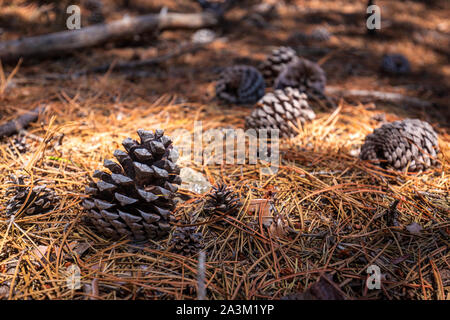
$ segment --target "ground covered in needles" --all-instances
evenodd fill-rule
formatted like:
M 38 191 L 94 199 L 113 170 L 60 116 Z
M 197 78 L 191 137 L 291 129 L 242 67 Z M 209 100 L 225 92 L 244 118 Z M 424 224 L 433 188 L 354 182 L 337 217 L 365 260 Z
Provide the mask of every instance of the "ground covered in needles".
M 300 55 L 319 63 L 327 75 L 327 87 L 394 92 L 432 102 L 434 106 L 423 108 L 365 98 L 335 96 L 336 108 L 313 104 L 316 118 L 304 124 L 295 137 L 283 139 L 280 145 L 281 163 L 277 172 L 271 175 L 259 174 L 265 164 L 219 165 L 195 163 L 181 157 L 177 165 L 201 172 L 213 186 L 224 182 L 238 195 L 242 204 L 235 215 L 222 218 L 205 214 L 206 194 L 198 194 L 181 187 L 175 215 L 179 226 L 188 220 L 203 237 L 206 299 L 277 299 L 304 291 L 325 275 L 334 293 L 345 299 L 450 299 L 449 235 L 450 231 L 450 148 L 448 96 L 450 81 L 448 24 L 444 1 L 428 5 L 421 1 L 380 1 L 386 30 L 377 38 L 368 38 L 361 23 L 365 4 L 346 1 L 313 1 L 299 0 L 278 4 L 278 17 L 256 18 L 247 14 L 252 1 L 231 10 L 224 25 L 216 28 L 217 39 L 197 50 L 149 67 L 116 72 L 112 66 L 107 72 L 70 77 L 66 75 L 110 63 L 150 58 L 174 52 L 182 41 L 188 41 L 194 32 L 175 30 L 141 36 L 129 41 L 77 52 L 67 56 L 19 65 L 4 65 L 0 71 L 0 119 L 2 123 L 41 104 L 46 106 L 46 112 L 22 134 L 23 145 L 14 142 L 14 137 L 4 138 L 0 145 L 0 298 L 19 299 L 197 299 L 199 252 L 187 255 L 170 250 L 172 238 L 136 244 L 128 240 L 112 241 L 97 234 L 84 223 L 81 201 L 86 198 L 84 189 L 105 159 L 110 159 L 126 137 L 137 139 L 136 129 L 163 129 L 177 147 L 181 137 L 171 135 L 181 128 L 193 132 L 195 121 L 201 121 L 204 130 L 215 128 L 242 128 L 251 109 L 244 106 L 228 106 L 215 99 L 214 83 L 223 67 L 239 64 L 257 66 L 272 49 L 281 46 L 291 46 Z M 365 136 L 384 123 L 406 118 L 417 118 L 429 122 L 437 133 L 440 150 L 437 166 L 420 173 L 404 173 L 378 167 L 357 158 Z M 37 215 L 6 216 L 10 175 L 26 174 L 55 191 L 58 202 L 50 212 Z M 17 6 L 9 9 L 10 19 L 0 21 L 2 40 L 54 31 L 54 26 L 38 22 L 42 9 L 17 0 Z M 193 1 L 156 1 L 150 7 L 137 0 L 130 14 L 157 12 L 165 4 L 170 11 L 193 12 L 201 10 Z M 394 77 L 380 71 L 383 53 L 401 53 L 411 62 L 411 73 Z M 365 286 L 369 265 L 379 265 L 382 275 L 381 290 L 370 290 Z M 306 39 L 302 33 L 309 34 L 319 26 L 327 28 L 331 36 L 327 41 Z M 127 11 L 113 0 L 107 7 L 106 21 L 112 21 Z M 71 289 L 66 285 L 75 265 L 80 268 L 81 286 Z

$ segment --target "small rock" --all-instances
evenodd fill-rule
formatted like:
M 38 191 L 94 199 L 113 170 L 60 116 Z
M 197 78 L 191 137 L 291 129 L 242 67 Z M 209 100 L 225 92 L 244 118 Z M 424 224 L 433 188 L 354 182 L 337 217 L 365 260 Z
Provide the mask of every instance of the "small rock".
M 194 43 L 201 44 L 205 44 L 213 41 L 216 37 L 216 36 L 215 32 L 209 29 L 201 29 L 197 31 L 192 35 L 191 40 Z
M 187 167 L 181 169 L 180 176 L 182 180 L 181 188 L 183 188 L 195 193 L 202 194 L 210 190 L 211 186 L 209 182 L 203 174 L 192 169 Z

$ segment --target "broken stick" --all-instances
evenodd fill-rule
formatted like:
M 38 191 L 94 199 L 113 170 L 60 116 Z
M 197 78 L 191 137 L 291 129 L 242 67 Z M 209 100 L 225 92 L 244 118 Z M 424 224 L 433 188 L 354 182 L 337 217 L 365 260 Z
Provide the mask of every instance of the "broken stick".
M 41 113 L 45 110 L 45 106 L 38 106 L 38 107 L 22 115 L 17 118 L 7 122 L 0 126 L 0 138 L 13 135 L 14 134 L 25 128 L 32 122 L 36 121 Z
M 10 41 L 0 42 L 0 59 L 4 61 L 9 61 L 17 59 L 21 57 L 31 57 L 46 56 L 58 53 L 68 52 L 77 49 L 96 46 L 109 41 L 128 37 L 155 29 L 171 29 L 175 28 L 194 29 L 209 27 L 218 23 L 218 18 L 211 12 L 186 14 L 176 13 L 152 14 L 135 17 L 126 17 L 122 19 L 111 23 L 91 26 L 76 30 L 65 31 Z

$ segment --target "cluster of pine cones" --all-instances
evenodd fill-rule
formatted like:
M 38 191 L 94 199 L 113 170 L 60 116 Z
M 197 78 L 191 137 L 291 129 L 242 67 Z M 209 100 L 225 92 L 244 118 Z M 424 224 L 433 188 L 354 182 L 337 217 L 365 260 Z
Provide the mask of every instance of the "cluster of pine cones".
M 96 170 L 93 175 L 96 181 L 91 181 L 86 188 L 87 197 L 83 200 L 82 205 L 86 211 L 86 221 L 97 233 L 112 239 L 128 238 L 136 241 L 159 240 L 172 236 L 169 242 L 173 251 L 185 255 L 197 253 L 203 246 L 203 236 L 189 220 L 177 225 L 173 213 L 176 206 L 177 185 L 181 184 L 180 169 L 176 164 L 178 157 L 171 140 L 162 130 L 150 131 L 138 130 L 139 141 L 129 138 L 125 139 L 122 144 L 125 150 L 116 150 L 113 155 L 117 161 L 106 159 L 104 163 L 105 171 Z M 273 51 L 260 68 L 261 72 L 251 66 L 235 66 L 224 70 L 217 84 L 216 93 L 220 99 L 236 104 L 256 103 L 251 113 L 245 120 L 245 129 L 279 129 L 283 137 L 294 136 L 298 126 L 314 119 L 315 114 L 308 104 L 309 95 L 323 94 L 326 83 L 325 72 L 316 63 L 297 57 L 292 48 L 282 47 Z M 360 156 L 361 160 L 369 160 L 382 167 L 391 167 L 398 170 L 420 171 L 436 165 L 439 151 L 437 134 L 428 123 L 414 118 L 385 124 L 367 136 L 361 149 Z M 6 205 L 6 216 L 30 215 L 46 213 L 55 208 L 58 198 L 55 192 L 42 181 L 33 181 L 27 176 L 12 176 L 6 195 L 11 196 Z M 239 196 L 228 186 L 221 184 L 212 189 L 203 206 L 203 212 L 221 223 L 231 222 L 230 217 L 236 217 L 242 207 Z M 19 137 L 12 142 L 10 150 L 14 153 L 26 152 L 27 146 L 23 137 Z M 273 91 L 265 93 L 266 84 L 275 86 Z
M 171 139 L 161 130 L 152 131 L 138 130 L 139 141 L 128 138 L 122 142 L 125 151 L 115 150 L 114 155 L 118 162 L 111 160 L 104 160 L 105 171 L 95 171 L 93 176 L 97 181 L 92 181 L 86 189 L 88 196 L 82 203 L 87 212 L 87 222 L 100 234 L 113 239 L 119 239 L 123 237 L 137 241 L 160 240 L 167 238 L 171 233 L 170 246 L 173 252 L 185 255 L 196 254 L 203 246 L 203 235 L 197 231 L 197 227 L 190 225 L 190 221 L 176 222 L 173 214 L 177 189 L 176 185 L 181 184 L 180 170 L 176 163 L 178 154 L 173 147 Z M 228 187 L 223 184 L 213 188 L 204 205 L 204 211 L 207 215 L 225 217 L 221 216 L 236 215 L 240 208 L 239 197 Z M 178 226 L 173 230 L 173 224 Z
M 92 181 L 86 188 L 87 197 L 81 204 L 86 210 L 86 220 L 99 234 L 112 239 L 128 238 L 136 241 L 157 240 L 165 239 L 172 233 L 170 244 L 173 252 L 188 255 L 197 253 L 203 246 L 203 238 L 201 233 L 197 232 L 197 227 L 184 222 L 173 230 L 175 202 L 178 186 L 181 182 L 180 169 L 176 164 L 178 153 L 173 147 L 171 139 L 161 130 L 152 131 L 138 130 L 139 142 L 128 137 L 122 143 L 125 150 L 115 150 L 114 155 L 117 161 L 106 159 L 104 163 L 105 171 L 96 170 L 92 176 L 98 181 Z M 383 167 L 390 166 L 398 170 L 407 168 L 411 171 L 423 170 L 437 164 L 436 156 L 438 152 L 437 134 L 428 123 L 418 120 L 407 119 L 385 124 L 366 137 L 360 156 L 364 160 L 370 160 Z M 6 216 L 16 216 L 20 214 L 32 215 L 46 213 L 54 209 L 58 199 L 55 191 L 39 180 L 31 182 L 29 177 L 24 176 L 12 177 L 6 195 L 11 196 L 6 205 Z M 212 189 L 208 195 L 203 207 L 203 213 L 222 223 L 230 222 L 230 217 L 236 217 L 242 206 L 239 196 L 228 186 L 221 184 Z M 278 103 L 291 102 L 297 109 L 291 110 L 287 107 L 289 116 L 283 119 L 288 120 L 300 116 L 310 119 L 314 118 L 314 114 L 300 105 L 299 101 L 306 103 L 304 97 L 296 89 L 289 88 L 283 91 L 278 89 L 263 98 L 255 112 L 265 112 L 260 116 L 277 114 Z M 299 115 L 296 111 L 303 112 Z
M 295 50 L 289 47 L 278 47 L 259 65 L 259 70 L 253 67 L 240 65 L 227 68 L 223 71 L 216 85 L 216 95 L 220 100 L 235 104 L 254 104 L 253 110 L 245 120 L 245 130 L 278 129 L 281 137 L 291 137 L 297 135 L 298 127 L 315 118 L 315 114 L 307 101 L 312 97 L 325 97 L 326 75 L 320 66 L 313 62 L 297 56 Z M 359 156 L 363 160 L 369 160 L 383 167 L 392 167 L 397 170 L 420 171 L 437 164 L 436 156 L 439 151 L 436 131 L 427 123 L 416 119 L 408 119 L 385 124 L 366 137 Z M 409 69 L 409 64 L 401 55 L 384 56 L 383 65 L 386 72 L 399 73 L 406 73 Z M 273 86 L 273 91 L 265 93 L 265 88 Z
M 103 164 L 106 170 L 96 170 L 93 175 L 94 180 L 86 188 L 86 197 L 82 202 L 82 206 L 85 210 L 84 221 L 95 233 L 114 240 L 125 238 L 135 241 L 162 240 L 171 236 L 169 244 L 173 252 L 185 255 L 193 255 L 203 248 L 203 236 L 190 221 L 176 222 L 173 213 L 176 205 L 177 185 L 181 184 L 180 168 L 176 165 L 178 154 L 169 137 L 161 129 L 154 132 L 139 129 L 137 132 L 139 141 L 127 137 L 122 143 L 124 150 L 116 150 L 113 154 L 116 160 L 106 159 Z M 32 181 L 29 176 L 11 176 L 6 194 L 9 198 L 6 204 L 5 217 L 46 214 L 55 208 L 60 199 L 47 181 L 36 180 Z M 236 216 L 241 207 L 240 198 L 233 190 L 224 184 L 212 188 L 204 203 L 203 212 L 208 216 L 219 219 L 222 224 L 230 216 Z
M 224 184 L 218 184 L 217 186 L 213 186 L 204 203 L 203 212 L 206 216 L 212 218 L 212 221 L 223 225 L 228 221 L 229 217 L 236 217 L 238 214 L 242 205 L 239 195 L 226 185 Z M 191 255 L 196 253 L 203 248 L 203 237 L 202 233 L 196 231 L 198 227 L 189 225 L 189 222 L 184 221 L 183 223 L 174 230 L 172 238 L 170 242 L 171 246 L 173 252 L 185 255 Z
M 252 129 L 256 130 L 263 129 L 270 130 L 279 128 L 281 137 L 290 137 L 295 136 L 299 126 L 315 118 L 315 114 L 307 100 L 312 97 L 323 97 L 326 83 L 326 75 L 322 68 L 314 62 L 298 57 L 295 51 L 289 47 L 281 47 L 274 50 L 261 64 L 258 69 L 251 66 L 239 65 L 226 68 L 221 74 L 216 84 L 216 97 L 222 101 L 233 104 L 255 105 L 252 112 L 246 119 L 245 124 L 246 129 Z M 266 93 L 266 88 L 273 87 L 273 91 Z

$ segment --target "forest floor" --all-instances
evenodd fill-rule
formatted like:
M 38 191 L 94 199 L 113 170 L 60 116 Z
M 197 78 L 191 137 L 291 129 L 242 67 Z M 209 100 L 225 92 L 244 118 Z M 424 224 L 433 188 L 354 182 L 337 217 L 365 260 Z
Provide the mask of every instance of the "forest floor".
M 238 217 L 227 225 L 207 223 L 198 226 L 205 239 L 205 274 L 207 299 L 276 299 L 305 290 L 325 273 L 340 296 L 349 299 L 450 299 L 450 259 L 449 244 L 450 222 L 450 109 L 448 105 L 450 88 L 450 38 L 449 5 L 447 1 L 377 1 L 382 10 L 382 29 L 376 37 L 367 37 L 364 16 L 366 1 L 331 1 L 297 0 L 277 3 L 277 16 L 264 18 L 249 15 L 252 5 L 249 1 L 227 13 L 225 23 L 213 29 L 218 37 L 198 50 L 137 70 L 110 71 L 71 78 L 66 75 L 110 63 L 141 60 L 174 52 L 183 41 L 189 41 L 194 31 L 178 30 L 155 32 L 50 59 L 25 59 L 16 71 L 14 64 L 4 64 L 0 74 L 0 124 L 43 103 L 47 106 L 45 114 L 25 131 L 29 151 L 21 154 L 10 148 L 13 137 L 0 140 L 0 213 L 5 210 L 8 175 L 26 172 L 36 179 L 45 179 L 61 199 L 53 211 L 43 215 L 22 217 L 13 221 L 0 214 L 0 298 L 21 299 L 195 299 L 197 295 L 198 256 L 186 257 L 168 251 L 168 241 L 138 245 L 125 241 L 113 242 L 97 235 L 81 222 L 84 212 L 80 205 L 88 179 L 116 149 L 122 149 L 121 142 L 126 137 L 137 138 L 136 129 L 164 129 L 169 136 L 178 129 L 193 130 L 195 121 L 202 121 L 203 128 L 243 128 L 249 107 L 225 106 L 214 98 L 214 83 L 223 67 L 237 64 L 257 65 L 277 46 L 292 46 L 299 55 L 319 63 L 326 72 L 329 87 L 394 92 L 431 102 L 434 106 L 423 108 L 366 99 L 336 97 L 340 103 L 335 111 L 316 107 L 317 118 L 304 126 L 297 137 L 284 140 L 280 147 L 283 163 L 274 175 L 260 175 L 261 165 L 206 165 L 183 160 L 180 164 L 203 173 L 211 183 L 225 182 L 240 194 L 243 207 Z M 384 170 L 358 160 L 358 153 L 365 136 L 381 125 L 384 117 L 387 122 L 414 117 L 429 122 L 439 135 L 439 167 L 416 174 Z M 47 9 L 29 1 L 0 1 L 0 42 L 61 30 L 52 15 L 44 15 Z M 120 1 L 104 1 L 106 22 L 114 21 L 125 14 L 136 15 L 159 11 L 163 5 L 173 12 L 199 12 L 201 8 L 192 1 L 136 1 L 127 9 L 120 6 Z M 391 77 L 379 71 L 383 53 L 401 53 L 411 61 L 411 74 Z M 193 215 L 200 224 L 208 220 L 200 214 L 203 196 L 181 189 L 186 201 L 178 205 L 175 216 Z M 381 267 L 382 289 L 372 291 L 365 286 L 369 265 Z M 70 269 L 75 265 L 80 269 L 81 286 L 71 290 L 66 284 Z M 387 226 L 386 214 L 394 200 L 398 200 L 398 227 Z M 318 26 L 326 28 L 332 36 L 326 41 L 304 40 Z M 263 204 L 253 212 L 254 203 L 270 204 L 269 218 Z M 262 223 L 263 219 L 274 220 L 268 229 Z M 175 147 L 180 137 L 173 136 Z

